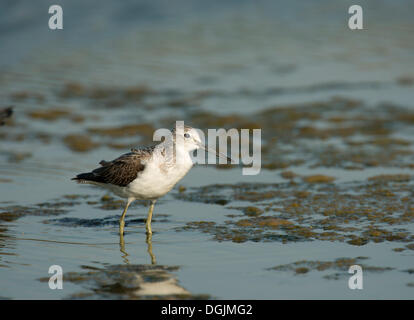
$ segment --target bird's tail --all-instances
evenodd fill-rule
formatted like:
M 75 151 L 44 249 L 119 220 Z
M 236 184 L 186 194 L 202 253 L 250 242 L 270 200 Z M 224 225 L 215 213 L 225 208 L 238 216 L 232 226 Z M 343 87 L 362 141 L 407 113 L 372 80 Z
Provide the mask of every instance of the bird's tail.
M 76 181 L 78 183 L 90 183 L 95 181 L 95 175 L 93 173 L 89 172 L 87 173 L 83 173 L 79 174 L 75 177 L 70 180 L 72 180 Z

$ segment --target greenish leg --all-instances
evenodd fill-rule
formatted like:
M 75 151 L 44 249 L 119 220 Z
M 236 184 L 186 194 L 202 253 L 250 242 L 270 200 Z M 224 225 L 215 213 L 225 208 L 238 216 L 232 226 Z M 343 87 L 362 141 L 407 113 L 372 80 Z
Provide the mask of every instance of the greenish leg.
M 126 252 L 125 248 L 125 244 L 124 237 L 122 233 L 120 233 L 120 250 L 122 254 L 122 258 L 126 264 L 129 264 L 129 261 L 127 257 L 130 255 Z
M 151 264 L 155 265 L 156 263 L 156 258 L 154 254 L 153 255 L 152 246 L 152 234 L 147 234 L 146 240 L 147 244 L 147 250 L 150 256 L 151 260 Z
M 127 212 L 129 205 L 132 203 L 133 199 L 128 199 L 127 203 L 125 207 L 121 217 L 119 221 L 119 231 L 120 235 L 123 235 L 124 233 L 125 220 L 125 216 Z
M 153 211 L 156 200 L 151 200 L 151 204 L 149 209 L 148 216 L 146 222 L 146 233 L 150 235 L 152 234 L 151 224 Z

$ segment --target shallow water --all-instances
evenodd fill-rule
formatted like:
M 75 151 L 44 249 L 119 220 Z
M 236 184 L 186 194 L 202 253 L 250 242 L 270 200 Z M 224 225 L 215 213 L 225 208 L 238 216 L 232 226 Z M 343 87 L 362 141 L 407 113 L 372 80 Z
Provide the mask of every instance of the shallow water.
M 266 0 L 255 6 L 248 2 L 231 3 L 182 1 L 168 7 L 163 1 L 118 3 L 89 1 L 87 8 L 82 1 L 64 2 L 64 31 L 46 31 L 42 6 L 25 1 L 3 4 L 7 19 L 1 19 L 0 107 L 14 105 L 13 118 L 0 128 L 0 293 L 1 298 L 50 299 L 75 298 L 223 298 L 227 299 L 348 298 L 413 298 L 413 235 L 414 111 L 414 60 L 412 6 L 411 1 L 386 1 L 364 8 L 366 28 L 363 32 L 350 32 L 345 26 L 348 3 L 316 0 L 314 6 L 298 0 L 281 5 Z M 212 166 L 195 166 L 171 193 L 156 202 L 151 242 L 145 236 L 146 205 L 136 202 L 128 211 L 124 246 L 120 245 L 117 222 L 122 209 L 116 198 L 103 197 L 107 192 L 69 181 L 75 174 L 95 168 L 100 159 L 110 160 L 134 146 L 150 143 L 153 130 L 160 127 L 172 127 L 176 119 L 201 128 L 262 128 L 264 169 L 256 176 L 242 176 L 240 166 L 229 169 Z M 364 272 L 364 290 L 348 289 L 348 268 L 351 263 L 362 264 Z M 47 283 L 49 266 L 61 265 L 64 272 L 64 290 L 50 290 Z M 338 258 L 366 257 L 340 266 L 334 263 Z M 330 266 L 323 270 L 312 267 L 320 262 Z

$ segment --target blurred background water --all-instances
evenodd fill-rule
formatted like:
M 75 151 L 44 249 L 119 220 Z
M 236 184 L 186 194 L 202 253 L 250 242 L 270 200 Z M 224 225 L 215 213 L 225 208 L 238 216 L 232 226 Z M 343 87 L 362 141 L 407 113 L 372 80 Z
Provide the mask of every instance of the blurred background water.
M 218 129 L 221 125 L 214 117 L 238 116 L 254 120 L 260 112 L 276 106 L 308 106 L 340 97 L 346 101 L 362 101 L 359 111 L 366 118 L 394 114 L 378 107 L 385 104 L 398 107 L 412 115 L 414 67 L 414 2 L 407 0 L 360 1 L 364 11 L 364 30 L 352 31 L 348 28 L 348 9 L 355 1 L 197 1 L 193 0 L 115 1 L 26 1 L 2 0 L 0 6 L 0 107 L 14 105 L 13 122 L 0 128 L 0 201 L 3 208 L 0 236 L 0 296 L 6 298 L 67 298 L 86 288 L 75 281 L 64 283 L 64 290 L 49 290 L 47 283 L 37 280 L 48 276 L 48 267 L 53 264 L 61 265 L 65 272 L 82 272 L 84 266 L 99 268 L 125 263 L 125 255 L 119 249 L 116 223 L 120 208 L 104 211 L 96 205 L 104 192 L 71 183 L 70 178 L 82 171 L 93 169 L 101 159 L 109 160 L 128 150 L 128 146 L 148 143 L 148 137 L 137 128 L 133 133 L 93 135 L 91 128 L 120 128 L 132 124 L 149 124 L 154 128 L 173 126 L 175 120 L 196 121 L 206 113 L 214 115 L 210 121 Z M 217 241 L 201 231 L 177 232 L 177 228 L 196 220 L 208 220 L 222 225 L 235 210 L 218 204 L 191 202 L 180 199 L 177 189 L 157 204 L 152 248 L 160 265 L 180 267 L 166 273 L 178 279 L 179 285 L 193 294 L 205 294 L 213 298 L 413 298 L 412 274 L 404 271 L 412 267 L 413 255 L 409 249 L 401 252 L 391 251 L 397 245 L 388 241 L 356 247 L 340 241 L 282 242 L 248 242 Z M 284 147 L 297 159 L 305 159 L 303 163 L 290 165 L 289 170 L 304 175 L 323 173 L 337 178 L 336 183 L 365 182 L 368 177 L 383 174 L 413 174 L 409 163 L 414 163 L 412 125 L 401 120 L 385 125 L 392 130 L 390 138 L 408 140 L 405 153 L 392 162 L 372 166 L 364 165 L 356 171 L 341 165 L 313 168 L 307 152 L 292 140 L 283 141 Z M 330 260 L 367 255 L 370 265 L 393 267 L 393 271 L 369 274 L 363 291 L 355 292 L 348 289 L 346 277 L 337 281 L 326 280 L 314 273 L 304 275 L 270 272 L 268 268 L 301 260 Z M 242 176 L 240 168 L 223 170 L 212 167 L 195 167 L 180 184 L 188 189 L 219 183 L 282 183 L 286 181 L 279 175 L 283 168 L 272 170 L 263 169 L 258 176 Z M 135 265 L 151 264 L 142 221 L 131 221 L 126 239 L 127 261 Z M 59 3 L 63 9 L 63 30 L 48 30 L 48 6 Z M 91 146 L 81 151 L 71 142 L 74 135 L 92 138 Z M 143 219 L 147 209 L 138 205 L 129 212 L 131 219 Z M 83 193 L 91 198 L 62 203 L 63 195 L 79 195 Z M 98 224 L 82 225 L 77 219 L 97 219 Z M 307 146 L 327 144 L 319 139 L 307 142 Z M 404 225 L 409 231 L 408 242 L 412 241 L 412 224 Z M 280 144 L 271 144 L 268 136 L 265 145 L 279 148 Z M 270 153 L 266 162 L 279 158 Z M 17 214 L 18 219 L 5 214 L 12 211 Z M 106 218 L 112 221 L 106 225 L 101 220 Z M 88 298 L 109 297 L 96 294 Z M 52 207 L 57 211 L 43 211 Z

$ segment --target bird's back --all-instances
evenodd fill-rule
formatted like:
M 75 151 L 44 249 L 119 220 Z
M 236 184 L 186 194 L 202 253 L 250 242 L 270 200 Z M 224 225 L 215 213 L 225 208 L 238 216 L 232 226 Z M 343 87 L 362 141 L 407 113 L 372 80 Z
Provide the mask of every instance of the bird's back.
M 136 149 L 132 149 L 131 152 L 124 154 L 117 158 L 111 161 L 102 160 L 100 163 L 101 167 L 97 168 L 90 172 L 78 174 L 75 178 L 71 179 L 81 183 L 110 184 L 121 187 L 125 187 L 138 177 L 138 175 L 144 171 L 146 166 L 146 163 L 151 156 L 154 147 L 147 147 L 149 148 Z

